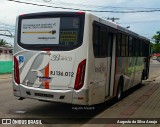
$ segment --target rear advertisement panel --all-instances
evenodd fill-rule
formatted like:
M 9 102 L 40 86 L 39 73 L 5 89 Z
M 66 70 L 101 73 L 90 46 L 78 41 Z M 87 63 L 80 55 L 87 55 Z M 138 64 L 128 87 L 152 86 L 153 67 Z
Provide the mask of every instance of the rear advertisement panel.
M 59 36 L 60 22 L 60 18 L 45 18 L 41 19 L 40 18 L 36 19 L 24 19 L 22 20 L 21 29 L 21 43 L 26 44 L 59 44 Z

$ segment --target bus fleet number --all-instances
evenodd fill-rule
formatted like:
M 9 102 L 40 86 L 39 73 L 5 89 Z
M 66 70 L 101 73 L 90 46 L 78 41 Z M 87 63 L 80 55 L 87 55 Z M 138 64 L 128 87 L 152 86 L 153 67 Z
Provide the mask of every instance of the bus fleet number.
M 50 75 L 59 76 L 63 76 L 74 77 L 74 72 L 68 72 L 56 71 L 52 71 L 51 70 Z

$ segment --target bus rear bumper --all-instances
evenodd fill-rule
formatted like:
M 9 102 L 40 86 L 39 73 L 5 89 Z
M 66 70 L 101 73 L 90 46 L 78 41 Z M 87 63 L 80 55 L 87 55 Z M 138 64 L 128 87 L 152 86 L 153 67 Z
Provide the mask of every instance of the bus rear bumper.
M 72 104 L 81 105 L 89 105 L 88 102 L 89 98 L 88 97 L 88 89 L 82 89 L 78 91 L 75 91 L 74 89 L 73 94 L 73 100 Z
M 45 89 L 30 87 L 20 84 L 16 84 L 15 81 L 13 85 L 14 91 L 14 96 L 23 98 L 27 98 L 39 100 L 43 101 L 58 102 L 73 104 L 80 105 L 88 105 L 88 101 L 87 96 L 88 90 L 82 89 L 84 90 L 77 91 L 79 92 L 72 90 L 74 89 L 60 90 Z
M 45 89 L 30 87 L 19 84 L 18 87 L 19 85 L 19 91 L 16 91 L 16 93 L 14 91 L 14 95 L 18 97 L 28 98 L 40 100 L 44 101 L 59 102 L 68 103 L 72 103 L 72 99 L 73 91 L 72 89 L 64 90 L 57 90 Z M 15 94 L 17 93 L 19 93 L 19 94 Z

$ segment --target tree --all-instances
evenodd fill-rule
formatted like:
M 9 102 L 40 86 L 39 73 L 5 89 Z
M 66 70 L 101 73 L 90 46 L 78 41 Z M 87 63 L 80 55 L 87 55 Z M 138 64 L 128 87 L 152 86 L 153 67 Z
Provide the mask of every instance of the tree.
M 6 46 L 4 45 L 8 44 L 4 39 L 0 39 L 0 46 Z
M 157 31 L 157 32 L 152 38 L 156 44 L 160 43 L 160 31 Z
M 160 43 L 153 43 L 151 44 L 152 52 L 153 53 L 160 53 Z
M 160 31 L 157 31 L 155 35 L 152 37 L 153 41 L 152 45 L 151 43 L 152 53 L 160 53 Z

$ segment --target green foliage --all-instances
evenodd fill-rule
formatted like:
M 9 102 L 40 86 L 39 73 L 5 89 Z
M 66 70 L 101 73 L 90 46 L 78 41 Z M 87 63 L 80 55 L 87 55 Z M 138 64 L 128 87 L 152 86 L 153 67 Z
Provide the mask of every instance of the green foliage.
M 157 32 L 152 38 L 156 44 L 160 43 L 160 31 L 157 31 Z
M 6 46 L 4 45 L 8 44 L 4 39 L 0 39 L 0 46 Z
M 151 44 L 152 52 L 153 53 L 160 53 L 160 43 L 153 43 Z
M 151 43 L 152 53 L 160 53 L 160 31 L 157 31 L 157 32 L 152 38 L 154 42 L 155 43 Z

